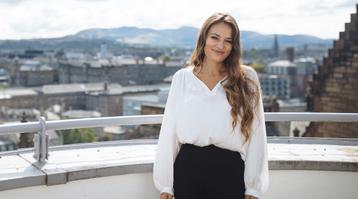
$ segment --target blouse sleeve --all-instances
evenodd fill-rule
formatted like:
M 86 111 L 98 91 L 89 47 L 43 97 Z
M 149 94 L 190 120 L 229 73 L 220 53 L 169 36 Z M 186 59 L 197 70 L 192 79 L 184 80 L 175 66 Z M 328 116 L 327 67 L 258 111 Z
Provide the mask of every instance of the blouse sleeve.
M 158 141 L 157 149 L 154 162 L 153 171 L 153 177 L 154 183 L 156 187 L 161 193 L 165 192 L 173 195 L 173 169 L 174 161 L 178 152 L 178 144 L 175 130 L 176 120 L 175 122 L 176 116 L 175 111 L 178 82 L 177 81 L 177 73 L 175 73 L 173 77 L 166 104 L 163 118 Z
M 252 129 L 248 142 L 248 146 L 246 154 L 245 165 L 244 178 L 246 190 L 245 195 L 251 195 L 257 197 L 261 199 L 268 188 L 269 181 L 268 170 L 268 161 L 267 148 L 266 131 L 265 124 L 264 111 L 259 80 L 256 72 L 251 68 L 252 80 L 259 86 L 259 90 L 260 94 L 258 107 L 255 113 Z

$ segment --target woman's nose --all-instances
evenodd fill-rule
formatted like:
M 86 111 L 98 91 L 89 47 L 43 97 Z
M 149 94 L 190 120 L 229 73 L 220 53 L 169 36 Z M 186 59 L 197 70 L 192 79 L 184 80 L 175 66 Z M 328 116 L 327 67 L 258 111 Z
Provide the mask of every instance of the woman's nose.
M 224 42 L 223 41 L 219 41 L 217 44 L 217 46 L 219 49 L 223 49 L 224 47 Z

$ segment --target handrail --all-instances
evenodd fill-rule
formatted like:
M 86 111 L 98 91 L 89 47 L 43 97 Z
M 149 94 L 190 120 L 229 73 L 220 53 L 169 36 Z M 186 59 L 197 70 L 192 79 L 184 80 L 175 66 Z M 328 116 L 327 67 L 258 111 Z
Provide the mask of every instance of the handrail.
M 268 112 L 270 113 L 265 113 L 265 121 L 271 122 L 275 121 L 279 122 L 292 121 L 303 121 L 322 122 L 358 122 L 358 113 L 347 113 L 319 112 L 321 113 L 313 112 Z
M 8 124 L 0 125 L 0 134 L 9 134 L 29 132 L 38 132 L 34 139 L 34 148 L 35 152 L 34 157 L 40 162 L 45 162 L 48 157 L 48 139 L 47 130 L 58 130 L 82 128 L 88 128 L 109 126 L 130 125 L 153 124 L 161 124 L 163 115 L 137 115 L 135 116 L 125 116 L 107 117 L 93 118 L 75 119 L 51 121 L 47 121 L 42 117 L 40 117 L 38 122 Z M 328 113 L 306 112 L 270 112 L 265 114 L 265 122 L 280 122 L 294 121 L 337 122 L 358 122 L 358 113 Z
M 45 121 L 45 126 L 46 130 L 60 130 L 80 128 L 88 128 L 109 126 L 130 125 L 153 124 L 161 124 L 163 115 L 161 113 L 157 115 L 146 115 L 124 116 L 104 117 L 94 118 L 72 119 L 49 121 Z M 265 114 L 265 122 L 276 122 L 299 121 L 329 122 L 358 122 L 358 113 L 327 113 L 305 112 L 269 112 Z M 43 129 L 40 122 L 28 122 L 26 123 L 20 123 L 6 124 L 0 125 L 0 134 L 9 134 L 29 132 L 37 132 Z
M 80 128 L 88 128 L 110 126 L 129 125 L 152 124 L 160 124 L 162 120 L 162 115 L 138 115 L 136 116 L 126 116 L 104 117 L 94 118 L 72 119 L 60 120 L 50 121 L 46 121 L 46 130 L 60 130 Z M 42 126 L 41 126 L 40 122 L 28 122 L 26 123 L 17 123 L 0 125 L 0 134 L 9 134 L 29 132 L 36 132 L 42 130 Z

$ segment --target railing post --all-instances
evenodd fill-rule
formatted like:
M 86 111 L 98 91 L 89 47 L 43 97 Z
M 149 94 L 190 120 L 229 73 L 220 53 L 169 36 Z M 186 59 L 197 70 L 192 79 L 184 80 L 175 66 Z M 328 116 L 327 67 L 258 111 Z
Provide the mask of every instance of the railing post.
M 48 153 L 49 138 L 47 133 L 46 130 L 46 121 L 44 117 L 39 117 L 39 122 L 41 126 L 41 130 L 34 136 L 34 146 L 35 150 L 34 157 L 39 162 L 45 162 L 48 158 L 49 154 Z

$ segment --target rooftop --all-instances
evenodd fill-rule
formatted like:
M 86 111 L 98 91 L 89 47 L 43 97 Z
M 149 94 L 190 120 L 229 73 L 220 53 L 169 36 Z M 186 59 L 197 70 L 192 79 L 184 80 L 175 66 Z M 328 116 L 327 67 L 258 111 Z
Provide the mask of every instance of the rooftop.
M 104 89 L 104 83 L 75 83 L 71 84 L 61 84 L 45 85 L 40 87 L 18 88 L 12 88 L 4 89 L 0 91 L 0 99 L 12 98 L 17 96 L 38 95 L 38 92 L 42 92 L 44 94 L 52 94 L 75 93 L 85 93 L 89 92 L 93 95 L 97 95 L 103 93 Z M 122 86 L 119 84 L 108 84 L 108 90 L 105 94 L 113 95 L 117 95 L 126 93 L 145 92 L 152 91 L 156 91 L 169 88 L 171 84 L 161 83 L 159 84 L 145 85 Z
M 35 148 L 24 149 L 0 153 L 0 191 L 0 198 L 20 198 L 35 194 L 37 198 L 46 198 L 61 193 L 58 198 L 93 198 L 104 197 L 109 199 L 122 197 L 127 199 L 144 198 L 158 198 L 159 194 L 155 189 L 152 180 L 152 168 L 157 140 L 124 140 L 118 141 L 56 146 L 44 148 L 43 141 L 36 142 Z M 312 138 L 294 138 L 268 137 L 268 146 L 270 177 L 270 187 L 264 197 L 277 199 L 290 198 L 353 198 L 358 194 L 358 190 L 354 187 L 358 182 L 358 139 Z M 56 129 L 65 129 L 119 125 L 153 124 L 161 122 L 162 115 L 149 115 L 145 116 L 126 116 L 55 121 L 44 121 L 14 124 L 0 126 L 0 134 L 37 131 L 39 140 L 48 131 Z M 358 114 L 354 113 L 265 113 L 265 121 L 293 121 L 358 122 Z
M 273 62 L 269 64 L 269 66 L 280 67 L 295 67 L 296 65 L 292 62 L 288 60 L 279 60 L 274 62 Z
M 24 88 L 11 88 L 7 89 L 2 89 L 0 92 L 0 99 L 13 98 L 11 97 L 20 96 L 29 96 L 33 95 L 33 96 L 37 95 L 37 93 L 34 89 Z
M 67 118 L 88 118 L 95 117 L 99 117 L 102 115 L 99 112 L 95 111 L 78 110 L 70 110 L 65 112 L 61 115 Z
M 127 95 L 124 97 L 122 98 L 125 99 L 140 101 L 153 102 L 157 102 L 159 101 L 159 97 L 158 95 L 150 94 L 133 94 L 131 95 Z
M 46 65 L 23 65 L 20 67 L 20 71 L 54 71 L 54 69 Z

